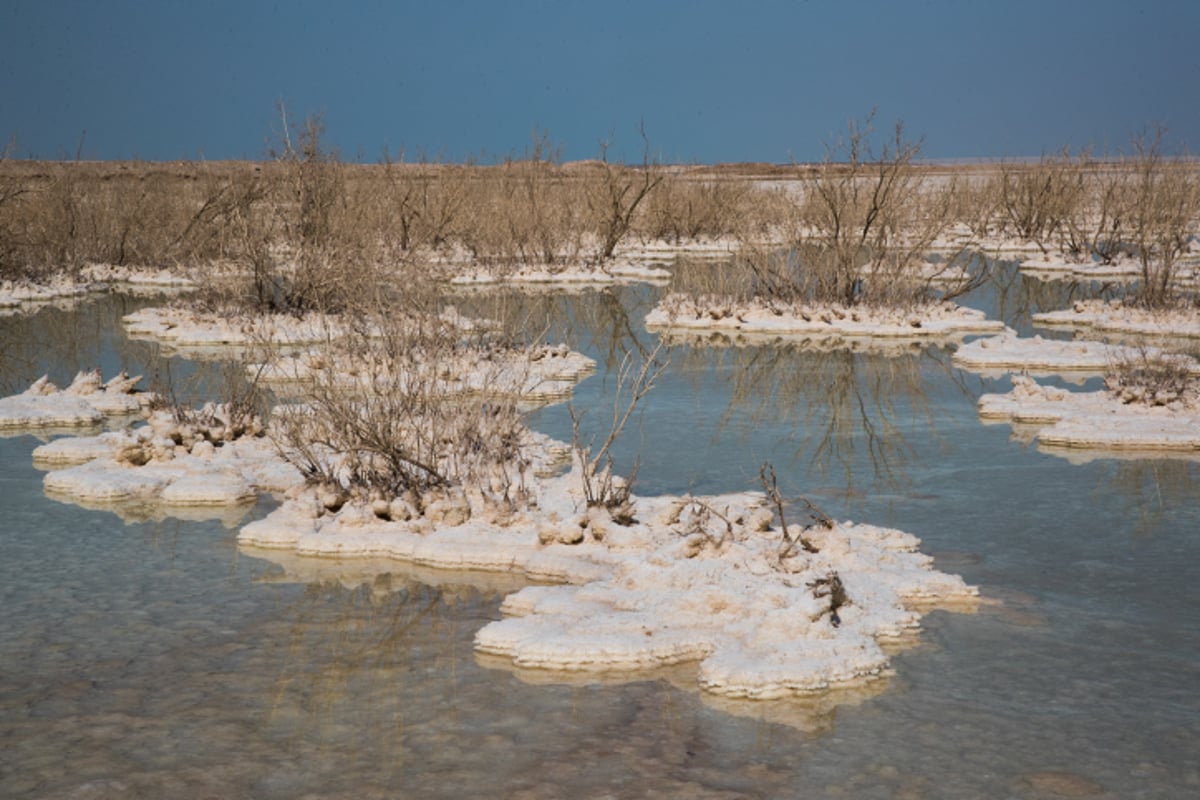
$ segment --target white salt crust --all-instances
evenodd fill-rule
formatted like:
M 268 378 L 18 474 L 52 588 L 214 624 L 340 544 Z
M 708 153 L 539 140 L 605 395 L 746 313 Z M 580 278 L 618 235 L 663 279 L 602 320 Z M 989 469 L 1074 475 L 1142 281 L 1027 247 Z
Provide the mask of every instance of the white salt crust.
M 131 337 L 158 341 L 176 348 L 210 347 L 243 348 L 267 341 L 283 345 L 300 345 L 317 343 L 340 337 L 345 332 L 337 322 L 329 318 L 313 315 L 300 318 L 281 314 L 240 318 L 177 307 L 144 308 L 123 318 L 126 331 Z
M 1014 371 L 1025 371 L 1036 374 L 1082 373 L 1089 375 L 1104 374 L 1123 361 L 1145 357 L 1174 359 L 1194 373 L 1200 373 L 1200 362 L 1187 356 L 1167 354 L 1155 347 L 1140 348 L 1083 340 L 1051 340 L 1040 337 L 1022 338 L 1010 331 L 997 336 L 977 339 L 960 346 L 954 354 L 953 361 L 958 366 L 972 371 L 993 374 Z
M 536 345 L 528 349 L 518 351 L 472 352 L 452 362 L 440 362 L 440 390 L 446 394 L 467 393 L 508 396 L 539 403 L 564 399 L 570 396 L 576 383 L 594 371 L 596 361 L 563 345 Z M 265 365 L 251 365 L 246 370 L 261 381 L 286 390 L 286 384 L 303 384 L 325 374 L 336 364 L 336 378 L 351 384 L 369 385 L 375 379 L 389 380 L 390 376 L 377 374 L 378 370 L 350 353 L 326 353 L 315 351 L 280 357 Z
M 43 305 L 67 299 L 75 299 L 112 290 L 168 292 L 173 291 L 186 291 L 196 287 L 189 278 L 167 271 L 102 264 L 90 264 L 82 269 L 78 278 L 56 275 L 43 282 L 0 280 L 0 310 L 33 310 Z
M 1037 426 L 1036 436 L 1041 445 L 1054 449 L 1060 448 L 1193 455 L 1200 455 L 1200 408 L 1194 399 L 1174 401 L 1164 406 L 1154 406 L 1138 402 L 1124 403 L 1107 391 L 1077 392 L 1041 385 L 1029 377 L 1013 376 L 1013 390 L 1005 394 L 985 394 L 978 400 L 981 419 Z
M 33 450 L 34 463 L 53 470 L 42 479 L 46 493 L 57 498 L 86 504 L 137 503 L 144 505 L 187 506 L 216 506 L 244 504 L 263 493 L 284 491 L 302 481 L 299 472 L 280 458 L 273 443 L 265 437 L 244 437 L 218 446 L 206 441 L 196 442 L 190 449 L 156 433 L 154 422 L 166 427 L 171 422 L 162 415 L 149 425 L 90 437 L 56 440 Z M 150 458 L 144 464 L 131 463 L 125 455 L 132 447 Z
M 886 338 L 926 340 L 959 336 L 974 333 L 1001 332 L 1005 327 L 1001 321 L 988 319 L 983 312 L 947 303 L 938 303 L 907 311 L 832 306 L 779 304 L 774 307 L 733 301 L 727 298 L 697 298 L 680 294 L 670 294 L 646 315 L 645 323 L 648 330 L 690 330 L 777 334 L 794 336 Z
M 450 281 L 452 285 L 468 287 L 472 286 L 541 284 L 552 285 L 592 285 L 599 286 L 630 282 L 665 283 L 671 279 L 671 273 L 664 269 L 634 262 L 619 260 L 599 267 L 573 266 L 563 268 L 524 266 L 511 269 L 480 269 L 453 277 Z
M 605 512 L 584 508 L 578 471 L 536 483 L 536 506 L 502 519 L 473 504 L 471 518 L 454 526 L 435 526 L 426 519 L 404 522 L 381 519 L 366 505 L 350 503 L 334 514 L 322 514 L 320 502 L 309 490 L 297 493 L 273 513 L 242 528 L 238 542 L 249 547 L 286 549 L 302 556 L 401 560 L 429 569 L 512 572 L 553 586 L 529 586 L 507 597 L 501 608 L 508 618 L 485 626 L 476 637 L 476 650 L 522 671 L 587 674 L 649 670 L 698 661 L 697 683 L 704 691 L 729 698 L 769 699 L 808 694 L 885 677 L 889 660 L 879 644 L 911 634 L 919 625 L 917 606 L 973 607 L 976 591 L 955 577 L 932 570 L 931 559 L 915 551 L 920 540 L 899 531 L 849 523 L 806 531 L 820 553 L 798 552 L 780 561 L 781 532 L 764 529 L 772 517 L 761 494 L 743 493 L 703 499 L 732 523 L 732 527 L 677 496 L 636 499 L 637 524 L 616 525 Z M 838 573 L 851 602 L 839 609 L 840 625 L 830 623 L 828 598 L 818 598 L 809 584 Z
M 1064 327 L 1090 329 L 1111 334 L 1125 334 L 1164 338 L 1187 338 L 1200 337 L 1200 310 L 1151 310 L 1125 305 L 1120 301 L 1084 300 L 1075 302 L 1072 308 L 1049 312 L 1036 313 L 1032 315 L 1033 324 L 1049 327 Z
M 23 393 L 0 399 L 0 431 L 21 432 L 31 430 L 95 426 L 104 422 L 106 418 L 138 413 L 149 401 L 150 395 L 137 393 L 135 388 L 142 376 L 130 377 L 124 372 L 107 382 L 103 381 L 99 370 L 79 372 L 68 387 L 60 390 L 45 376 L 34 383 Z

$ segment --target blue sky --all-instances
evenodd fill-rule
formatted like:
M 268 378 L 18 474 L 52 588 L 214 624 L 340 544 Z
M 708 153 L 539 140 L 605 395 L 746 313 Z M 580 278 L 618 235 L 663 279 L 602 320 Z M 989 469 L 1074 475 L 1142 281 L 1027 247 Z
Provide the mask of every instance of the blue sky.
M 16 138 L 16 156 L 73 157 L 81 140 L 84 158 L 261 158 L 278 123 L 275 104 L 283 99 L 294 116 L 323 112 L 331 143 L 348 159 L 377 160 L 384 149 L 455 159 L 495 157 L 524 150 L 535 127 L 546 131 L 566 159 L 594 157 L 601 140 L 611 140 L 615 157 L 636 160 L 642 150 L 637 126 L 643 122 L 654 154 L 669 162 L 816 160 L 828 139 L 876 106 L 879 127 L 901 119 L 929 158 L 1025 157 L 1069 146 L 1116 150 L 1150 122 L 1166 124 L 1172 145 L 1200 153 L 1200 1 L 1122 2 L 1115 0 L 929 0 L 773 2 L 670 2 L 611 0 L 605 3 L 449 0 L 422 2 L 233 2 L 5 0 L 0 15 L 0 138 Z

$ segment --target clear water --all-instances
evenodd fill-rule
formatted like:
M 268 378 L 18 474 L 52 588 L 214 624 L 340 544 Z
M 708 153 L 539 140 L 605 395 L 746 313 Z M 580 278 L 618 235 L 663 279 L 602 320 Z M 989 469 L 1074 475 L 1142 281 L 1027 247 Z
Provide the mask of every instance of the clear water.
M 495 617 L 503 588 L 404 570 L 403 565 L 342 565 L 239 553 L 235 521 L 140 521 L 47 500 L 30 460 L 33 436 L 0 440 L 0 798 L 624 797 L 1200 797 L 1200 468 L 1188 461 L 1100 459 L 1079 466 L 1011 439 L 1009 427 L 980 425 L 973 406 L 979 394 L 1006 386 L 957 371 L 940 349 L 896 357 L 765 348 L 679 349 L 617 455 L 624 466 L 641 452 L 640 491 L 726 491 L 749 486 L 764 459 L 773 462 L 786 489 L 806 495 L 833 516 L 896 526 L 919 535 L 942 569 L 960 574 L 997 602 L 972 615 L 931 613 L 917 645 L 893 656 L 895 676 L 869 696 L 795 706 L 718 707 L 687 688 L 688 675 L 589 686 L 543 683 L 477 661 L 470 644 L 478 628 Z M 48 369 L 60 380 L 95 364 L 170 376 L 181 383 L 212 381 L 220 366 L 161 360 L 153 346 L 125 341 L 116 322 L 132 301 L 110 298 L 69 311 L 0 320 L 0 382 L 9 393 Z M 639 323 L 655 292 L 631 289 L 519 302 L 601 360 L 601 370 L 579 386 L 575 401 L 597 430 L 614 383 L 608 371 L 624 350 L 653 344 Z M 974 298 L 1026 330 L 1028 310 L 1061 302 L 1065 290 L 1012 278 L 1007 290 Z M 533 425 L 561 437 L 570 429 L 565 407 L 551 407 L 532 416 Z

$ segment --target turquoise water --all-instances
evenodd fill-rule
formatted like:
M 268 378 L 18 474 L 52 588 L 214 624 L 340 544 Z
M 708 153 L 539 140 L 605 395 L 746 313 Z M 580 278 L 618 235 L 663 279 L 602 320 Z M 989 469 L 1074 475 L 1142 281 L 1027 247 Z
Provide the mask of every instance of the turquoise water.
M 0 439 L 0 797 L 520 797 L 1183 797 L 1200 795 L 1200 470 L 1193 461 L 1099 459 L 1079 466 L 1013 439 L 1009 427 L 980 425 L 973 406 L 979 394 L 1007 386 L 955 370 L 943 349 L 891 357 L 772 348 L 672 348 L 670 367 L 617 450 L 625 467 L 640 453 L 640 492 L 719 491 L 749 487 L 766 459 L 775 465 L 785 490 L 804 494 L 832 516 L 890 525 L 918 534 L 941 568 L 976 584 L 990 601 L 976 614 L 931 613 L 917 645 L 893 656 L 894 677 L 868 696 L 790 706 L 718 707 L 688 688 L 687 673 L 608 685 L 545 684 L 475 660 L 471 638 L 497 611 L 504 588 L 457 576 L 415 575 L 400 565 L 344 565 L 239 552 L 234 521 L 137 520 L 47 500 L 30 461 L 31 435 Z M 93 364 L 169 375 L 179 383 L 212 381 L 220 366 L 160 360 L 154 346 L 125 341 L 117 324 L 129 301 L 109 297 L 71 311 L 0 320 L 0 379 L 7 394 L 49 368 L 60 381 Z M 598 431 L 620 352 L 654 344 L 639 324 L 655 293 L 629 289 L 520 302 L 600 360 L 599 372 L 579 386 L 575 401 Z M 1068 292 L 1012 278 L 1008 292 L 975 298 L 1025 328 L 1028 313 Z M 551 407 L 531 416 L 532 424 L 561 438 L 570 428 L 565 407 Z M 265 499 L 245 519 L 270 510 Z

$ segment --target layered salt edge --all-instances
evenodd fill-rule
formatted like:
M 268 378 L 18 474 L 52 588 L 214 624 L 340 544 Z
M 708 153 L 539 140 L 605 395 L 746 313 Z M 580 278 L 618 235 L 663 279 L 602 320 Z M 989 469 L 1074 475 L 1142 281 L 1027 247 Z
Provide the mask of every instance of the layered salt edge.
M 77 276 L 56 275 L 42 281 L 16 280 L 0 280 L 0 309 L 9 311 L 32 310 L 49 303 L 79 298 L 116 289 L 134 293 L 144 292 L 161 293 L 192 290 L 197 286 L 191 279 L 171 271 L 104 264 L 89 264 L 82 268 Z
M 673 292 L 663 298 L 645 317 L 647 330 L 693 331 L 800 336 L 824 336 L 911 339 L 923 340 L 1002 331 L 1006 328 L 1002 322 L 988 318 L 984 312 L 945 302 L 932 303 L 911 309 L 881 309 L 865 307 L 844 307 L 836 305 L 779 303 L 768 305 L 717 297 L 697 297 Z
M 1078 373 L 1084 376 L 1105 374 L 1124 361 L 1139 358 L 1159 358 L 1172 360 L 1182 368 L 1200 376 L 1200 362 L 1186 355 L 1170 354 L 1157 347 L 1139 347 L 1088 340 L 1061 340 L 1045 339 L 1039 336 L 1024 338 L 1009 330 L 1000 335 L 976 339 L 959 346 L 953 356 L 954 363 L 961 368 L 985 374 L 996 374 L 1019 371 L 1045 375 Z
M 1050 327 L 1065 327 L 1079 329 L 1091 329 L 1099 332 L 1117 334 L 1128 334 L 1160 338 L 1200 338 L 1200 315 L 1190 309 L 1148 309 L 1116 300 L 1109 301 L 1093 299 L 1076 301 L 1071 308 L 1033 314 L 1032 319 L 1035 325 Z
M 1076 392 L 1040 384 L 1031 377 L 1016 374 L 1012 379 L 1013 387 L 1007 394 L 982 394 L 978 404 L 979 416 L 986 421 L 997 421 L 1036 427 L 1037 440 L 1046 447 L 1109 451 L 1156 452 L 1169 454 L 1200 455 L 1200 403 L 1194 395 L 1175 399 L 1162 405 L 1126 401 L 1108 391 Z
M 635 499 L 637 522 L 619 526 L 603 511 L 586 508 L 578 466 L 566 474 L 536 480 L 531 507 L 499 518 L 477 503 L 436 524 L 424 517 L 406 521 L 380 518 L 378 508 L 351 502 L 329 515 L 316 491 L 302 489 L 265 518 L 243 527 L 238 543 L 255 548 L 281 548 L 305 557 L 392 559 L 439 570 L 511 572 L 548 585 L 526 586 L 503 601 L 505 619 L 486 625 L 475 637 L 478 653 L 505 660 L 515 669 L 570 673 L 629 672 L 698 661 L 698 687 L 731 698 L 771 699 L 822 691 L 879 678 L 887 673 L 888 660 L 879 642 L 905 636 L 919 628 L 919 606 L 972 607 L 977 593 L 959 578 L 934 571 L 931 559 L 917 552 L 919 539 L 898 531 L 850 523 L 805 532 L 820 552 L 780 555 L 782 533 L 769 527 L 772 514 L 762 494 L 741 493 L 702 498 L 663 497 Z M 829 602 L 813 587 L 836 573 L 851 599 L 837 611 L 839 625 L 831 619 Z M 720 509 L 721 520 L 703 509 Z
M 88 427 L 102 424 L 110 417 L 120 417 L 139 413 L 149 401 L 150 395 L 138 392 L 136 387 L 142 376 L 130 377 L 124 372 L 105 382 L 99 370 L 79 372 L 70 385 L 61 390 L 45 376 L 35 382 L 25 392 L 0 399 L 0 433 L 19 433 L 47 429 Z

